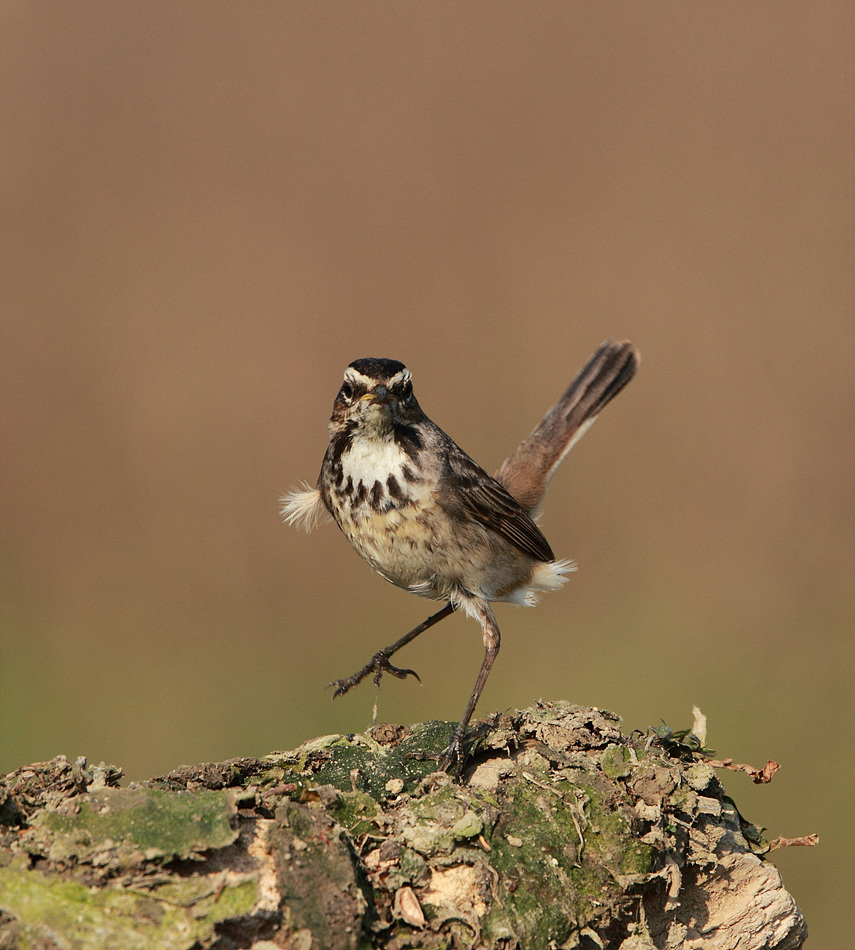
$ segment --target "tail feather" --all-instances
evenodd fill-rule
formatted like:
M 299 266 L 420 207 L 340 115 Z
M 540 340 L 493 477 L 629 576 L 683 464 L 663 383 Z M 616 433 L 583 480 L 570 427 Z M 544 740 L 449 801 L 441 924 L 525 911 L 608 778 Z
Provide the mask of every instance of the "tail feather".
M 503 463 L 495 477 L 529 513 L 535 511 L 541 503 L 550 479 L 565 456 L 609 401 L 615 397 L 634 375 L 639 362 L 639 355 L 628 341 L 606 341 L 598 349 L 537 427 Z

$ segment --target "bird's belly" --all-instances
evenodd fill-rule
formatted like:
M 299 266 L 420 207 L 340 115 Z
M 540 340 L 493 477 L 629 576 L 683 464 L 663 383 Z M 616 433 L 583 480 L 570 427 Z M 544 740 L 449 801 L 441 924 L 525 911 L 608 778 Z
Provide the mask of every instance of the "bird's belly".
M 414 504 L 379 511 L 363 509 L 351 512 L 348 517 L 340 522 L 343 531 L 353 547 L 381 576 L 397 586 L 427 597 L 441 597 L 444 585 L 440 579 L 443 561 L 438 540 L 439 534 L 430 517 L 417 511 Z
M 507 550 L 507 545 L 482 526 L 474 524 L 452 524 L 443 511 L 434 505 L 427 510 L 412 505 L 380 511 L 358 509 L 340 522 L 343 531 L 353 547 L 383 578 L 399 587 L 427 598 L 443 600 L 470 594 L 489 600 L 510 600 L 522 602 L 516 592 L 528 585 L 534 563 L 529 557 Z

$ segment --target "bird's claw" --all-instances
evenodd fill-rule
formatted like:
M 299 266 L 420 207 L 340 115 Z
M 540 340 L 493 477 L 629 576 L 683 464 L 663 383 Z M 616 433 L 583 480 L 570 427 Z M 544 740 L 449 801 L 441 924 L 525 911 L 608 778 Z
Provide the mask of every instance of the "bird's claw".
M 419 675 L 413 669 L 395 667 L 385 657 L 375 665 L 375 671 L 374 680 L 375 686 L 379 688 L 381 678 L 383 673 L 387 672 L 400 679 L 405 679 L 410 675 L 416 678 L 419 683 L 421 683 Z
M 389 660 L 385 651 L 378 651 L 363 669 L 351 676 L 331 682 L 327 686 L 334 689 L 333 699 L 345 694 L 355 687 L 368 675 L 373 672 L 374 685 L 379 689 L 382 675 L 388 673 L 400 679 L 406 679 L 407 676 L 411 675 L 421 682 L 420 678 L 414 670 L 394 666 Z
M 462 768 L 466 758 L 463 748 L 463 744 L 464 734 L 455 731 L 452 736 L 448 746 L 441 754 L 439 762 L 439 770 L 452 774 L 458 773 Z

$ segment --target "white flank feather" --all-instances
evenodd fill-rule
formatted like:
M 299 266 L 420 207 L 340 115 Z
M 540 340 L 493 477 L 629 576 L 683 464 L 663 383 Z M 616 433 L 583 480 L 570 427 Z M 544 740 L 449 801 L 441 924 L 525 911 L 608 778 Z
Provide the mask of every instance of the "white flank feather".
M 311 488 L 303 482 L 300 489 L 293 489 L 281 498 L 281 513 L 286 523 L 310 532 L 320 523 L 329 520 L 329 515 L 321 497 L 320 491 L 316 488 Z
M 534 606 L 538 601 L 538 596 L 540 592 L 558 589 L 567 581 L 566 574 L 576 571 L 577 567 L 574 561 L 568 559 L 557 561 L 537 563 L 528 584 L 519 588 L 505 599 L 513 603 L 524 606 Z

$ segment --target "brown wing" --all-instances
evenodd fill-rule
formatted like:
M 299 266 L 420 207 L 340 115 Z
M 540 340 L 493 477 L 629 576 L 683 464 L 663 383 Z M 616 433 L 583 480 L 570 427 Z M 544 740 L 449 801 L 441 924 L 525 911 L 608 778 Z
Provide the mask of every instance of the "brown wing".
M 549 544 L 541 531 L 508 491 L 482 469 L 449 439 L 447 459 L 447 472 L 443 482 L 443 494 L 445 502 L 461 509 L 472 518 L 497 532 L 524 552 L 539 561 L 550 562 L 555 559 Z

